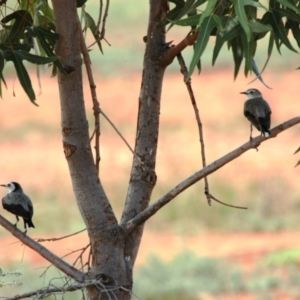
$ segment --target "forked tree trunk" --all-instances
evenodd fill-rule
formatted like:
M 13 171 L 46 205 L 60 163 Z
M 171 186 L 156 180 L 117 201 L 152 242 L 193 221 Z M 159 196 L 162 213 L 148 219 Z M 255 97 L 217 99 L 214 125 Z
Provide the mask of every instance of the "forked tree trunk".
M 82 62 L 80 44 L 80 25 L 77 14 L 75 0 L 52 0 L 56 23 L 56 31 L 60 36 L 56 49 L 56 53 L 61 59 L 62 63 L 69 72 L 68 76 L 58 73 L 58 79 L 61 108 L 61 120 L 64 151 L 69 168 L 74 192 L 79 209 L 87 228 L 92 250 L 92 269 L 86 274 L 86 279 L 97 280 L 100 284 L 86 288 L 90 299 L 130 299 L 132 287 L 132 271 L 142 236 L 143 225 L 128 236 L 118 223 L 97 174 L 90 145 L 88 126 L 84 103 L 82 81 Z M 122 218 L 121 225 L 125 223 L 148 206 L 151 194 L 156 181 L 155 167 L 159 122 L 161 90 L 164 72 L 166 67 L 162 60 L 165 47 L 165 33 L 163 28 L 157 30 L 156 26 L 166 13 L 167 2 L 163 0 L 151 0 L 150 5 L 150 15 L 144 63 L 144 68 L 139 103 L 139 111 L 135 151 L 139 159 L 134 158 L 126 203 Z M 102 290 L 106 288 L 111 289 L 110 293 Z

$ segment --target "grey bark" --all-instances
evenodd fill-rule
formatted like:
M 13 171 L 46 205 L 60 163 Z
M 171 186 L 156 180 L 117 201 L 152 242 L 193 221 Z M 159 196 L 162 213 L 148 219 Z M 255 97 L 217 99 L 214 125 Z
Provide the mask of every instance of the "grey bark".
M 92 248 L 92 268 L 86 275 L 87 279 L 98 280 L 99 285 L 87 288 L 90 299 L 104 299 L 113 296 L 108 292 L 101 292 L 102 287 L 111 288 L 112 292 L 117 299 L 130 299 L 130 293 L 132 286 L 132 271 L 142 236 L 143 226 L 134 231 L 130 236 L 126 237 L 122 227 L 118 225 L 117 221 L 97 174 L 91 151 L 82 87 L 82 61 L 80 47 L 80 24 L 78 17 L 74 0 L 52 0 L 56 22 L 56 29 L 60 37 L 56 49 L 56 53 L 61 59 L 62 63 L 69 72 L 68 76 L 58 73 L 58 80 L 61 108 L 61 120 L 64 150 L 70 173 L 74 192 L 79 209 L 86 225 Z M 166 13 L 166 0 L 151 0 L 150 5 L 150 17 L 144 64 L 144 68 L 141 91 L 139 101 L 139 114 L 137 127 L 135 152 L 143 163 L 142 166 L 138 159 L 134 158 L 126 203 L 121 223 L 124 224 L 147 207 L 150 199 L 151 193 L 156 181 L 155 166 L 159 121 L 161 90 L 164 73 L 166 66 L 162 59 L 165 48 L 165 33 L 164 28 L 157 30 L 156 26 Z

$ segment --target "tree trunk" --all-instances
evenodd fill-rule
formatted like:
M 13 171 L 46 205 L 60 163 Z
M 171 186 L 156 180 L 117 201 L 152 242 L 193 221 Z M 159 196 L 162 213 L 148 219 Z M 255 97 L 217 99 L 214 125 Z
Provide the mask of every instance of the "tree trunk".
M 68 72 L 68 76 L 58 73 L 58 79 L 61 107 L 61 118 L 63 142 L 63 146 L 71 177 L 74 192 L 79 209 L 87 228 L 92 250 L 92 267 L 86 275 L 86 279 L 97 280 L 97 285 L 89 286 L 87 289 L 90 299 L 130 299 L 132 287 L 132 271 L 142 236 L 143 226 L 141 226 L 129 236 L 126 236 L 121 226 L 119 226 L 98 176 L 90 146 L 88 126 L 85 109 L 82 86 L 82 62 L 80 44 L 81 29 L 76 10 L 76 4 L 74 0 L 52 0 L 56 23 L 56 30 L 60 37 L 56 47 L 56 52 L 65 68 Z M 165 48 L 165 33 L 164 28 L 157 29 L 156 26 L 166 13 L 166 0 L 153 0 L 149 2 L 151 9 L 144 62 L 144 69 L 139 104 L 139 113 L 135 151 L 137 155 L 134 158 L 126 203 L 121 223 L 124 224 L 148 206 L 152 190 L 156 182 L 155 167 L 159 121 L 161 90 L 164 72 L 166 67 L 162 59 Z
M 120 224 L 124 224 L 145 209 L 149 204 L 151 194 L 156 182 L 156 176 L 155 169 L 157 148 L 158 142 L 160 107 L 162 86 L 164 74 L 167 64 L 164 55 L 167 49 L 165 41 L 165 27 L 156 28 L 158 24 L 166 15 L 168 8 L 168 2 L 165 0 L 150 0 L 150 11 L 148 27 L 146 39 L 146 48 L 144 58 L 144 64 L 142 81 L 139 101 L 139 105 L 137 129 L 135 145 L 135 156 L 133 162 L 125 207 Z M 132 273 L 132 271 L 138 251 L 142 236 L 144 226 L 140 225 L 126 240 L 125 249 L 125 254 L 128 259 L 129 267 Z

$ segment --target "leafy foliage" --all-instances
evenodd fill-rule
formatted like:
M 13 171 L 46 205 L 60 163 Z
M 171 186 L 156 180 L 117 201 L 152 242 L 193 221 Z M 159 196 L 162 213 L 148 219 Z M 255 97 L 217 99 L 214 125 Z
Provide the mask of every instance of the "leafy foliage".
M 59 35 L 55 31 L 55 26 L 53 10 L 49 5 L 47 1 L 35 0 L 20 0 L 14 12 L 10 14 L 6 15 L 7 7 L 4 5 L 0 6 L 1 14 L 6 16 L 1 20 L 2 26 L 0 33 L 0 95 L 2 98 L 2 91 L 1 82 L 6 86 L 4 75 L 4 70 L 5 62 L 11 61 L 12 62 L 21 85 L 28 96 L 32 103 L 36 105 L 35 100 L 36 99 L 29 75 L 26 68 L 23 63 L 24 60 L 37 65 L 52 64 L 53 66 L 52 75 L 55 76 L 57 68 L 66 75 L 65 69 L 54 52 L 55 43 L 59 39 Z M 101 52 L 102 50 L 98 29 L 94 20 L 91 15 L 84 10 L 86 0 L 77 0 L 77 7 L 82 7 L 82 15 L 84 22 L 84 31 L 91 30 L 94 38 Z M 35 54 L 30 53 L 33 50 Z
M 270 0 L 267 8 L 260 1 L 252 0 L 239 1 L 241 0 L 210 0 L 206 1 L 202 0 L 169 0 L 175 4 L 175 7 L 168 12 L 162 24 L 167 24 L 183 26 L 191 26 L 193 31 L 198 31 L 199 35 L 194 49 L 194 53 L 189 68 L 189 75 L 192 74 L 204 51 L 211 35 L 215 37 L 215 45 L 213 53 L 212 64 L 214 65 L 221 49 L 225 43 L 232 52 L 234 63 L 234 77 L 238 75 L 242 61 L 244 61 L 244 73 L 246 77 L 251 70 L 262 80 L 258 67 L 256 65 L 254 58 L 257 46 L 257 42 L 268 34 L 269 42 L 265 67 L 272 53 L 274 42 L 279 53 L 280 53 L 282 44 L 292 51 L 297 52 L 290 40 L 289 32 L 297 43 L 300 48 L 300 32 L 299 28 L 300 20 L 300 0 Z
M 26 1 L 20 1 L 19 7 L 11 14 L 5 16 L 1 21 L 3 29 L 1 30 L 0 41 L 0 60 L 1 80 L 5 85 L 5 80 L 3 74 L 3 70 L 5 62 L 11 61 L 15 68 L 19 80 L 24 90 L 31 101 L 35 104 L 35 95 L 29 75 L 23 63 L 24 60 L 37 65 L 54 63 L 63 73 L 64 71 L 63 67 L 56 56 L 53 54 L 55 42 L 59 36 L 55 33 L 54 20 L 52 9 L 48 6 L 47 2 L 43 1 L 38 5 L 38 1 L 36 1 L 36 10 L 33 9 L 35 3 L 31 3 L 31 7 Z M 40 55 L 29 53 L 33 48 L 36 53 L 40 53 Z M 37 39 L 38 49 L 36 46 L 34 39 Z

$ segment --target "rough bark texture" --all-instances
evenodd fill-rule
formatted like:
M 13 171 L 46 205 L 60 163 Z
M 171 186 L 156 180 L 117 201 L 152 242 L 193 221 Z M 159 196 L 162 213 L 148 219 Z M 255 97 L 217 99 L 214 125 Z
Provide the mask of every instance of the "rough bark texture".
M 104 299 L 108 298 L 129 299 L 132 288 L 132 271 L 140 243 L 143 231 L 143 226 L 139 227 L 128 236 L 118 224 L 109 202 L 99 179 L 92 155 L 82 89 L 82 61 L 80 47 L 80 25 L 74 0 L 52 0 L 56 22 L 56 29 L 60 36 L 55 53 L 61 58 L 62 63 L 69 72 L 68 76 L 58 73 L 58 78 L 61 106 L 61 113 L 63 145 L 71 176 L 75 197 L 86 226 L 92 247 L 92 267 L 86 276 L 87 279 L 98 280 L 99 285 L 86 288 L 91 299 Z M 135 150 L 137 157 L 134 158 L 126 202 L 121 224 L 125 224 L 148 206 L 153 188 L 156 182 L 155 166 L 158 136 L 161 92 L 164 73 L 166 66 L 164 55 L 166 51 L 164 28 L 157 29 L 158 24 L 166 14 L 168 5 L 166 0 L 151 0 L 150 5 L 150 14 L 144 63 L 144 69 L 141 88 Z M 100 292 L 103 287 L 110 288 L 111 292 Z
M 91 151 L 82 87 L 82 61 L 80 49 L 80 25 L 77 14 L 75 0 L 52 0 L 56 22 L 56 29 L 60 36 L 56 49 L 56 53 L 67 70 L 72 70 L 68 75 L 58 74 L 58 78 L 61 107 L 61 115 L 63 142 L 63 146 L 71 177 L 73 188 L 77 203 L 87 228 L 92 248 L 92 267 L 86 279 L 97 280 L 100 284 L 96 287 L 87 288 L 91 299 L 99 299 L 101 293 L 101 283 L 104 287 L 126 287 L 131 286 L 132 279 L 127 276 L 123 252 L 125 238 L 123 232 L 119 226 L 97 174 Z M 123 289 L 118 297 L 118 291 L 114 292 L 119 299 L 125 299 Z M 100 299 L 110 298 L 108 294 L 104 292 Z
M 126 223 L 148 206 L 150 200 L 151 194 L 156 182 L 156 178 L 155 167 L 158 137 L 161 94 L 163 78 L 166 67 L 164 56 L 166 51 L 165 36 L 165 27 L 157 28 L 157 26 L 164 17 L 167 11 L 168 5 L 167 1 L 163 0 L 150 0 L 150 12 L 145 55 L 144 58 L 144 67 L 139 102 L 138 120 L 135 147 L 136 158 L 134 158 L 125 206 L 121 221 L 121 225 Z M 132 271 L 139 247 L 143 232 L 143 225 L 141 225 L 126 239 L 125 254 L 128 259 L 128 268 Z

